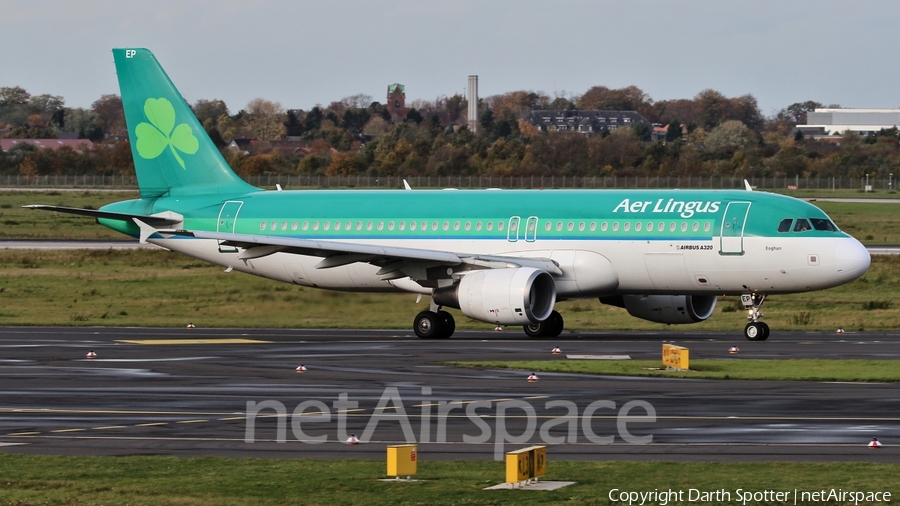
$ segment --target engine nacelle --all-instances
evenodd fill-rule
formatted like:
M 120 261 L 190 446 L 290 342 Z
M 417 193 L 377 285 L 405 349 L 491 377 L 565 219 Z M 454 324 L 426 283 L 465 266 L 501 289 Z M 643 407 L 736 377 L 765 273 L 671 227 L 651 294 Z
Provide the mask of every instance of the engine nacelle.
M 542 270 L 528 267 L 480 270 L 467 273 L 455 285 L 434 289 L 433 299 L 436 304 L 459 309 L 467 316 L 471 318 L 500 325 L 525 325 L 543 321 L 550 316 L 556 301 L 556 290 L 554 280 L 550 274 Z
M 713 314 L 717 301 L 717 296 L 696 296 L 652 295 L 648 296 L 626 295 L 614 301 L 601 297 L 601 302 L 620 306 L 625 308 L 632 316 L 659 323 L 670 324 L 685 324 L 701 322 L 709 318 Z

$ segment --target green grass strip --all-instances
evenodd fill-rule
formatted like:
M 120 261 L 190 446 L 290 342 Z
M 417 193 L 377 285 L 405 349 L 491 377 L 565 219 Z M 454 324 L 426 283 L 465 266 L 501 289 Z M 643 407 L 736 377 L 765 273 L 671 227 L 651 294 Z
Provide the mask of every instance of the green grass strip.
M 894 501 L 900 491 L 900 465 L 861 463 L 744 463 L 565 462 L 553 460 L 550 448 L 547 480 L 577 481 L 576 485 L 550 492 L 508 491 L 486 491 L 481 489 L 504 481 L 504 463 L 488 461 L 431 462 L 425 452 L 419 465 L 418 483 L 388 483 L 376 481 L 385 475 L 384 461 L 332 461 L 162 457 L 152 456 L 111 457 L 68 457 L 0 455 L 0 503 L 21 505 L 44 504 L 214 505 L 349 504 L 383 505 L 412 504 L 609 504 L 610 490 L 652 492 L 656 489 L 682 491 L 685 504 L 690 490 L 730 492 L 732 504 L 740 504 L 736 491 L 813 491 L 830 490 L 891 492 Z
M 219 327 L 395 328 L 409 332 L 414 318 L 425 304 L 416 304 L 416 295 L 407 293 L 392 294 L 340 292 L 301 287 L 236 272 L 225 273 L 223 268 L 183 255 L 156 250 L 0 250 L 0 325 L 155 326 L 183 326 L 192 321 L 198 328 Z M 872 267 L 863 277 L 849 284 L 826 291 L 769 297 L 766 304 L 767 321 L 772 329 L 771 342 L 778 342 L 782 331 L 822 332 L 833 335 L 840 326 L 848 331 L 847 340 L 853 339 L 851 332 L 900 330 L 900 304 L 893 303 L 900 283 L 900 255 L 874 256 Z M 667 326 L 631 317 L 624 309 L 602 304 L 596 299 L 559 302 L 556 307 L 566 320 L 566 333 L 597 330 L 646 330 L 669 332 L 726 330 L 739 336 L 747 317 L 738 297 L 723 297 L 709 320 L 690 326 Z M 492 326 L 472 320 L 453 309 L 458 329 L 490 330 Z M 508 327 L 522 337 L 521 327 Z
M 900 381 L 900 369 L 894 360 L 872 360 L 850 359 L 839 360 L 817 359 L 762 360 L 754 359 L 708 360 L 690 360 L 690 371 L 666 371 L 660 361 L 644 360 L 569 360 L 561 358 L 541 361 L 489 361 L 443 362 L 444 365 L 506 369 L 514 369 L 528 371 L 653 377 L 787 381 L 893 382 Z

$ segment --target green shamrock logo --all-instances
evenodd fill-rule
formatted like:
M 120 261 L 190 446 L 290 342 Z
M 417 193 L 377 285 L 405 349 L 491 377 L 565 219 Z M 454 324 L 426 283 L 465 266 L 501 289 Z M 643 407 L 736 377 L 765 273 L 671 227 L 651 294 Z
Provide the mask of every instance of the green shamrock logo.
M 164 98 L 154 99 L 149 97 L 144 104 L 144 112 L 150 123 L 141 122 L 136 128 L 137 141 L 136 145 L 139 155 L 146 159 L 153 159 L 161 155 L 164 150 L 168 147 L 182 168 L 186 169 L 184 161 L 179 155 L 178 151 L 188 154 L 195 154 L 199 148 L 199 142 L 188 125 L 184 123 L 175 126 L 175 111 L 170 101 Z

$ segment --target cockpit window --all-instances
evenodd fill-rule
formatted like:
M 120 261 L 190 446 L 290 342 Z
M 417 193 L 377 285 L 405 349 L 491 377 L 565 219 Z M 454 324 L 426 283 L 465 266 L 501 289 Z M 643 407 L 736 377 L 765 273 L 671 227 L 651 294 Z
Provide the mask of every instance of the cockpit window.
M 793 232 L 802 232 L 812 230 L 812 227 L 807 219 L 798 219 L 794 227 Z
M 810 220 L 815 230 L 820 231 L 825 231 L 834 232 L 838 231 L 837 227 L 831 221 L 827 219 L 817 218 L 811 218 Z
M 780 223 L 777 230 L 779 233 L 783 233 L 790 232 L 792 223 L 793 223 L 793 219 L 785 219 L 780 222 Z

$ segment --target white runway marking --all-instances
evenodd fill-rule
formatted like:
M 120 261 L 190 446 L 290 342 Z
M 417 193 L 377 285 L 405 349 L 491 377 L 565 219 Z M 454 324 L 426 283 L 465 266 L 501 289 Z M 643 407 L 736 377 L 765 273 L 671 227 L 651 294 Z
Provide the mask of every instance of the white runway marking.
M 185 361 L 215 359 L 220 357 L 205 356 L 207 357 L 187 357 L 165 358 L 130 359 L 81 359 L 78 361 L 89 362 L 162 362 Z

